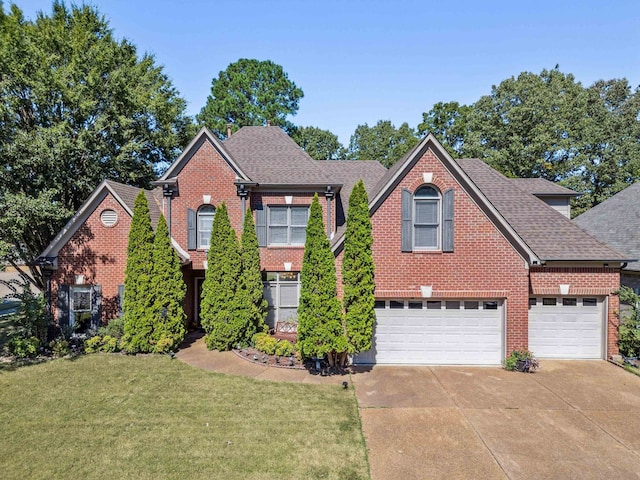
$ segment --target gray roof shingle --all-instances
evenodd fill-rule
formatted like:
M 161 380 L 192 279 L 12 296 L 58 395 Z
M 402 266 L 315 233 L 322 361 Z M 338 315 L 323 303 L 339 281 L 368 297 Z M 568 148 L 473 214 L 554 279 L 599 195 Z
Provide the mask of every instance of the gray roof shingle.
M 555 183 L 542 178 L 511 178 L 509 181 L 516 184 L 521 190 L 536 196 L 563 196 L 567 197 L 572 196 L 574 197 L 580 195 L 572 190 Z
M 574 222 L 590 234 L 609 245 L 613 248 L 622 252 L 631 259 L 637 260 L 628 264 L 627 270 L 640 271 L 640 244 L 640 181 L 628 187 L 596 206 L 575 218 Z
M 233 159 L 253 181 L 263 185 L 315 185 L 330 184 L 333 180 L 328 177 L 311 157 L 298 146 L 280 127 L 272 126 L 250 126 L 242 128 L 223 142 L 223 146 Z
M 317 166 L 321 169 L 326 176 L 334 181 L 342 184 L 341 195 L 343 200 L 347 205 L 352 190 L 356 183 L 362 178 L 369 198 L 377 182 L 386 174 L 387 170 L 384 166 L 377 161 L 349 160 L 325 160 L 316 162 Z
M 114 191 L 118 196 L 127 206 L 133 213 L 134 210 L 135 200 L 137 196 L 142 189 L 140 188 L 123 184 L 110 180 L 106 180 L 106 182 Z M 145 190 L 145 194 L 148 203 L 150 216 L 154 230 L 161 215 L 161 208 L 156 193 L 161 188 L 157 188 L 153 190 Z
M 464 159 L 456 161 L 460 166 L 504 218 L 522 239 L 535 253 L 541 260 L 591 261 L 595 260 L 624 261 L 627 256 L 611 248 L 587 233 L 566 217 L 547 205 L 541 200 L 519 188 L 518 183 L 511 181 L 479 159 Z

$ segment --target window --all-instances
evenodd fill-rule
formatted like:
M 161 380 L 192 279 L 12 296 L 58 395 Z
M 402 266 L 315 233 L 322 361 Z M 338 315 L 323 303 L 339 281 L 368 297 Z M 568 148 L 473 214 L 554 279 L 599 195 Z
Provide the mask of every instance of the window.
M 202 205 L 197 212 L 197 234 L 198 242 L 197 247 L 203 249 L 208 249 L 210 246 L 210 241 L 215 211 L 215 207 L 208 205 Z
M 552 306 L 556 305 L 556 298 L 543 298 L 543 306 Z
M 433 309 L 440 310 L 441 308 L 441 301 L 427 301 L 427 309 Z
M 448 310 L 455 310 L 460 309 L 460 301 L 446 301 L 445 304 L 445 308 Z
M 384 300 L 375 300 L 374 307 L 376 309 L 384 309 L 385 307 L 386 301 Z
M 575 298 L 563 298 L 562 300 L 563 306 L 577 306 L 577 299 Z
M 438 189 L 430 185 L 420 186 L 414 193 L 408 190 L 402 190 L 402 224 L 401 247 L 403 252 L 439 250 L 443 252 L 454 252 L 454 189 L 447 189 L 442 195 Z
M 597 299 L 595 298 L 583 298 L 583 306 L 597 306 Z
M 479 308 L 479 302 L 477 301 L 465 301 L 464 304 L 464 309 L 467 310 L 478 310 Z
M 428 186 L 423 186 L 416 191 L 414 195 L 414 247 L 417 249 L 439 249 L 440 243 L 439 239 L 440 225 L 440 194 L 434 187 Z
M 298 272 L 263 272 L 262 276 L 264 289 L 263 292 L 268 305 L 267 322 L 270 328 L 275 328 L 276 322 L 280 321 L 293 320 L 297 319 L 297 309 L 299 300 L 300 286 L 300 277 Z
M 70 286 L 70 298 L 69 321 L 69 326 L 75 326 L 78 331 L 84 331 L 89 325 L 91 318 L 91 286 Z
M 421 301 L 409 301 L 408 306 L 409 309 L 422 309 L 423 307 L 423 302 Z
M 390 301 L 389 305 L 391 309 L 403 309 L 404 307 L 404 302 L 402 301 Z
M 309 206 L 270 206 L 269 209 L 268 227 L 269 245 L 304 245 L 306 237 L 306 229 L 308 218 Z
M 498 302 L 496 301 L 487 301 L 483 302 L 483 309 L 486 310 L 497 310 L 498 308 Z
M 536 306 L 537 304 L 537 298 L 529 298 L 529 306 Z

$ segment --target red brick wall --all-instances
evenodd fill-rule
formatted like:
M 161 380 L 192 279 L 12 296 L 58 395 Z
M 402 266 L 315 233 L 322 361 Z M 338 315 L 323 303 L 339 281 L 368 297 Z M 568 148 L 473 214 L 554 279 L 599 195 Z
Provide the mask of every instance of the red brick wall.
M 373 248 L 377 297 L 420 297 L 420 286 L 433 286 L 434 298 L 462 298 L 466 297 L 487 298 L 491 296 L 506 298 L 507 331 L 506 346 L 507 352 L 519 347 L 526 347 L 528 343 L 528 272 L 523 259 L 455 180 L 431 151 L 427 151 L 414 167 L 396 187 L 372 217 L 374 243 Z M 423 173 L 433 173 L 432 183 L 442 191 L 455 187 L 454 222 L 454 253 L 418 252 L 402 253 L 401 248 L 401 192 L 404 187 L 413 192 L 424 183 Z
M 211 195 L 211 204 L 217 207 L 223 202 L 226 204 L 231 224 L 240 238 L 242 227 L 242 215 L 241 200 L 236 193 L 235 180 L 236 174 L 209 142 L 205 141 L 177 175 L 179 195 L 173 198 L 171 206 L 172 228 L 172 236 L 190 256 L 193 269 L 203 269 L 203 263 L 206 259 L 206 250 L 187 250 L 187 208 L 196 211 L 203 205 L 203 195 Z
M 285 271 L 284 264 L 286 262 L 292 263 L 291 271 L 301 271 L 304 252 L 303 246 L 269 246 L 260 248 L 261 262 L 262 269 L 268 271 Z M 292 196 L 291 205 L 311 205 L 314 193 L 310 192 L 301 192 L 297 193 L 285 192 L 254 192 L 251 196 L 252 210 L 257 204 L 262 204 L 266 207 L 269 205 L 276 205 L 281 206 L 286 205 L 285 196 Z M 319 202 L 323 212 L 323 219 L 326 230 L 327 220 L 327 202 L 325 196 L 319 192 Z M 332 227 L 335 228 L 335 202 L 332 202 Z
M 57 284 L 75 284 L 75 275 L 84 275 L 84 284 L 98 284 L 102 286 L 102 320 L 104 324 L 118 315 L 118 295 L 117 286 L 124 283 L 124 273 L 126 265 L 126 254 L 131 217 L 109 193 L 89 217 L 85 223 L 61 249 L 58 255 L 58 269 L 52 277 L 52 301 L 54 313 L 57 319 L 56 307 L 57 291 Z M 100 219 L 100 213 L 106 209 L 112 209 L 117 212 L 118 220 L 114 226 L 105 228 Z
M 619 296 L 613 293 L 620 287 L 620 270 L 616 268 L 578 267 L 536 267 L 531 269 L 530 276 L 530 293 L 536 295 L 560 295 L 559 284 L 569 284 L 569 295 L 591 295 L 608 296 L 607 323 L 607 358 L 618 354 L 618 326 Z

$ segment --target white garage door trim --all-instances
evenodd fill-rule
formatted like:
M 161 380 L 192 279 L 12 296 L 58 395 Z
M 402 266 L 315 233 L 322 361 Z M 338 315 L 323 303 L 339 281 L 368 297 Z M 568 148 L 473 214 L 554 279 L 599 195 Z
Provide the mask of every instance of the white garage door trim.
M 354 357 L 354 364 L 420 365 L 499 365 L 504 357 L 505 303 L 504 299 L 470 300 L 448 300 L 428 299 L 406 300 L 376 300 L 376 322 L 374 326 L 373 348 Z
M 561 297 L 547 296 L 529 299 L 529 348 L 538 358 L 575 359 L 602 359 L 605 355 L 604 349 L 607 331 L 605 316 L 607 309 L 607 297 L 590 296 L 586 297 L 568 296 Z

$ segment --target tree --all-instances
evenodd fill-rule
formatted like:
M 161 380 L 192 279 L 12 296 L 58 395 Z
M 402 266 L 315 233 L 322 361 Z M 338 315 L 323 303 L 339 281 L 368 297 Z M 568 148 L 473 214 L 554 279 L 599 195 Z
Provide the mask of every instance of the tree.
M 227 350 L 233 346 L 239 333 L 235 327 L 234 318 L 234 299 L 241 267 L 239 248 L 237 237 L 230 223 L 225 203 L 222 203 L 216 210 L 213 223 L 209 250 L 207 258 L 208 265 L 202 289 L 201 308 L 201 322 L 206 334 L 205 340 L 209 349 Z
M 367 193 L 361 179 L 353 189 L 349 199 L 349 204 L 346 225 L 342 266 L 342 278 L 344 289 L 343 301 L 345 316 L 345 325 L 347 337 L 349 344 L 349 353 L 357 353 L 370 349 L 373 335 L 373 326 L 375 318 L 374 306 L 375 302 L 374 289 L 374 267 L 372 251 L 373 240 Z
M 248 345 L 255 333 L 264 332 L 267 328 L 265 321 L 267 313 L 267 303 L 263 296 L 263 285 L 261 276 L 259 247 L 252 214 L 249 210 L 245 216 L 241 241 L 241 269 L 234 300 L 234 329 L 237 333 L 237 342 Z
M 419 140 L 414 130 L 405 122 L 397 130 L 390 121 L 385 121 L 381 120 L 374 127 L 369 127 L 368 124 L 358 125 L 354 133 L 351 137 L 348 152 L 348 158 L 354 160 L 377 160 L 388 168 L 401 158 L 412 148 L 417 144 Z
M 296 127 L 293 132 L 292 139 L 310 156 L 316 160 L 338 160 L 345 157 L 346 152 L 343 146 L 339 141 L 337 136 L 328 130 L 323 130 L 316 127 Z
M 147 199 L 144 191 L 140 191 L 135 201 L 128 242 L 124 286 L 123 312 L 124 318 L 124 331 L 123 342 L 125 346 L 125 350 L 131 353 L 148 353 L 154 351 L 154 346 L 149 342 L 152 338 L 154 323 L 154 316 L 152 288 L 152 283 L 154 252 L 154 234 L 151 223 Z
M 306 357 L 322 357 L 326 355 L 331 365 L 335 365 L 348 349 L 347 341 L 342 323 L 342 311 L 340 303 L 337 297 L 337 283 L 335 267 L 335 260 L 324 227 L 321 207 L 318 200 L 319 195 L 315 194 L 311 205 L 307 229 L 301 277 L 301 290 L 298 311 L 298 342 L 302 355 Z
M 637 90 L 633 93 L 626 78 L 606 81 L 601 80 L 584 90 L 585 117 L 576 126 L 572 139 L 575 143 L 577 152 L 572 170 L 564 183 L 582 195 L 573 201 L 572 214 L 577 215 L 598 204 L 636 181 L 640 176 L 640 121 L 640 96 Z
M 466 138 L 469 132 L 469 125 L 468 118 L 473 110 L 472 106 L 461 105 L 456 101 L 444 103 L 440 102 L 436 103 L 430 111 L 423 114 L 423 122 L 418 125 L 418 134 L 421 136 L 427 133 L 432 133 L 451 155 L 459 157 L 463 150 Z
M 160 216 L 156 230 L 153 254 L 153 267 L 149 294 L 153 297 L 152 317 L 153 321 L 153 332 L 151 336 L 153 343 L 153 352 L 158 353 L 165 353 L 176 350 L 179 344 L 183 341 L 186 334 L 186 316 L 183 305 L 186 293 L 186 288 L 181 269 L 180 260 L 170 240 L 167 224 L 164 216 Z
M 107 178 L 143 187 L 156 176 L 155 168 L 174 158 L 188 139 L 190 122 L 185 113 L 186 104 L 151 55 L 137 56 L 135 45 L 126 40 L 117 40 L 104 17 L 94 7 L 82 6 L 67 8 L 63 3 L 55 2 L 50 17 L 40 12 L 35 21 L 25 20 L 20 9 L 13 4 L 7 12 L 0 5 L 0 203 L 4 211 L 21 210 L 20 216 L 3 216 L 0 228 L 0 260 L 9 262 L 27 274 L 24 265 L 29 265 L 28 275 L 34 285 L 43 289 L 43 279 L 33 262 L 102 180 Z
M 295 115 L 298 110 L 299 100 L 304 96 L 303 91 L 290 80 L 282 67 L 269 60 L 263 61 L 252 59 L 241 59 L 229 65 L 226 70 L 219 72 L 218 77 L 212 80 L 211 92 L 204 106 L 197 117 L 199 123 L 206 126 L 221 138 L 225 138 L 227 133 L 227 124 L 231 124 L 234 131 L 244 126 L 257 126 L 264 125 L 269 121 L 271 125 L 283 127 L 287 132 L 292 132 L 293 126 L 287 119 L 287 115 Z
M 490 95 L 481 97 L 474 105 L 469 118 L 469 133 L 464 145 L 465 155 L 481 158 L 495 168 L 508 176 L 519 177 L 539 177 L 554 181 L 558 181 L 566 177 L 573 167 L 577 151 L 574 132 L 584 116 L 586 107 L 583 87 L 572 75 L 563 73 L 557 69 L 543 70 L 540 75 L 524 72 L 516 78 L 512 77 L 493 87 Z

